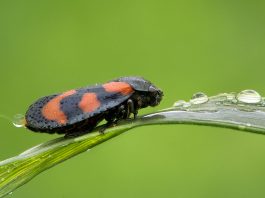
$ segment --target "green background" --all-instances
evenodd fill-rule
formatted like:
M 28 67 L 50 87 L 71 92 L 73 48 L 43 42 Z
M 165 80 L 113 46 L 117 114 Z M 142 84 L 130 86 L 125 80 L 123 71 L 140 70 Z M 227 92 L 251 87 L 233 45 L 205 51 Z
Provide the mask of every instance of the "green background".
M 11 117 L 17 113 L 24 113 L 32 102 L 42 96 L 92 84 L 104 82 L 120 76 L 139 75 L 151 80 L 164 91 L 165 97 L 159 107 L 141 110 L 140 114 L 146 113 L 171 106 L 178 99 L 188 100 L 193 93 L 200 91 L 213 95 L 223 92 L 239 91 L 250 88 L 257 90 L 260 94 L 265 95 L 265 91 L 263 82 L 265 57 L 265 1 L 152 1 L 145 0 L 123 1 L 81 1 L 35 1 L 1 0 L 0 5 L 0 82 L 1 92 L 0 113 Z M 265 136 L 247 133 L 226 129 L 197 126 L 172 125 L 170 126 L 151 126 L 134 129 L 43 173 L 13 193 L 11 197 L 68 198 L 73 197 L 120 198 L 148 197 L 157 198 L 163 197 L 198 198 L 212 197 L 219 198 L 227 197 L 235 198 L 264 197 L 265 191 Z M 57 137 L 53 135 L 33 133 L 25 129 L 19 129 L 1 118 L 0 123 L 0 159 L 5 159 L 35 145 Z

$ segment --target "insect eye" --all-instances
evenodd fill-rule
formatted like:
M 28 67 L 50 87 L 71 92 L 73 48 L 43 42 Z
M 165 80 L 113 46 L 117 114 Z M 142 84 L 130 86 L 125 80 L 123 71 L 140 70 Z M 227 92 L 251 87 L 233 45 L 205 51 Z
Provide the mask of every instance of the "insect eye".
M 150 92 L 156 92 L 157 90 L 154 86 L 150 86 L 149 89 Z

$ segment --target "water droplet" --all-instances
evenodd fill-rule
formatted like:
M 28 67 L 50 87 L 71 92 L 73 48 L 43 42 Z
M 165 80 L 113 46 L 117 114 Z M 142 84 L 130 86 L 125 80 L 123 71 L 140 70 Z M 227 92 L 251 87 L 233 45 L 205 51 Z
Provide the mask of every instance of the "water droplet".
M 5 179 L 6 178 L 1 178 L 1 181 L 4 181 Z
M 186 102 L 183 104 L 183 108 L 184 106 L 186 108 L 191 106 L 191 103 L 190 102 Z
M 239 101 L 237 99 L 233 99 L 232 102 L 233 103 L 237 103 Z
M 197 92 L 199 93 L 196 93 L 193 95 L 191 100 L 189 101 L 193 104 L 201 104 L 207 102 L 209 100 L 207 95 L 201 92 Z
M 231 100 L 231 101 L 235 99 L 235 95 L 233 94 L 229 94 L 225 97 L 227 97 L 227 100 Z
M 176 101 L 173 105 L 174 107 L 178 107 L 183 106 L 186 102 L 183 100 L 178 100 L 180 101 Z
M 86 152 L 88 152 L 92 149 L 87 149 Z
M 259 93 L 254 90 L 245 90 L 241 91 L 241 92 L 236 95 L 238 96 L 236 96 L 238 101 L 240 102 L 252 104 L 259 103 L 261 102 L 262 98 Z
M 64 147 L 68 145 L 69 144 L 65 143 L 61 145 L 60 146 L 60 147 Z
M 16 127 L 21 127 L 25 126 L 25 119 L 24 115 L 20 114 L 16 114 L 13 118 L 13 125 Z
M 8 195 L 12 195 L 14 193 L 12 191 L 8 193 Z

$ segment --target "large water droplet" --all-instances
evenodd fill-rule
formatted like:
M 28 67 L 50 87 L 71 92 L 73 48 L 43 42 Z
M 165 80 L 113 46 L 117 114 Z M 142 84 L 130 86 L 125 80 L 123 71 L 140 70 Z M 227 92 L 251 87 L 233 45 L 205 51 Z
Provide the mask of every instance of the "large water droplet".
M 13 125 L 16 127 L 21 127 L 25 126 L 25 119 L 24 115 L 20 114 L 16 114 L 13 118 Z
M 191 100 L 189 101 L 193 104 L 201 104 L 207 102 L 209 100 L 207 95 L 201 92 L 197 92 L 199 93 L 196 93 L 193 95 Z
M 239 93 L 238 93 L 236 97 L 239 102 L 247 103 L 251 104 L 260 103 L 262 99 L 262 98 L 259 93 L 254 90 L 244 90 Z

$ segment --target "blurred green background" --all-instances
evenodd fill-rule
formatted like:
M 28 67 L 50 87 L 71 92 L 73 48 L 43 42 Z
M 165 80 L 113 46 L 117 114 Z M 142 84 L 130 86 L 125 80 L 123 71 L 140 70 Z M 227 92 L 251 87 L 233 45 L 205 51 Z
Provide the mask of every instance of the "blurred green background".
M 263 84 L 265 56 L 265 1 L 152 1 L 146 0 L 124 1 L 115 0 L 109 1 L 85 1 L 81 0 L 71 1 L 17 1 L 1 0 L 0 5 L 0 60 L 1 74 L 0 81 L 1 93 L 0 114 L 11 116 L 17 113 L 24 113 L 32 102 L 42 96 L 92 84 L 104 82 L 120 76 L 138 75 L 147 78 L 163 89 L 165 96 L 160 106 L 154 109 L 150 108 L 142 110 L 140 114 L 150 112 L 171 106 L 178 99 L 189 99 L 193 93 L 200 91 L 213 95 L 223 92 L 238 91 L 251 88 L 265 95 L 265 88 Z M 265 191 L 265 136 L 247 133 L 226 129 L 197 126 L 172 125 L 170 126 L 149 126 L 132 130 L 72 159 L 65 162 L 43 173 L 13 193 L 12 197 L 67 198 L 74 197 L 119 198 L 150 197 L 155 198 L 165 197 L 198 198 L 213 197 L 218 198 L 228 197 L 235 198 L 264 197 Z M 17 154 L 35 145 L 57 137 L 56 135 L 39 134 L 16 128 L 6 121 L 1 119 L 0 160 Z

